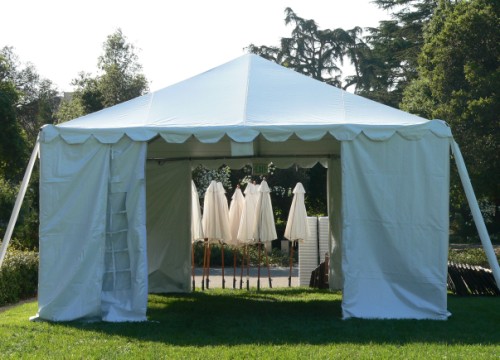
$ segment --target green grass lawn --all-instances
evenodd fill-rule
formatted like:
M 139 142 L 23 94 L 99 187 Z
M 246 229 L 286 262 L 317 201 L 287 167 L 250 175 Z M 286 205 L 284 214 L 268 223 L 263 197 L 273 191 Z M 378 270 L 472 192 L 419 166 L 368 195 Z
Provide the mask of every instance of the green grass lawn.
M 149 295 L 148 323 L 91 323 L 77 322 L 65 323 L 29 322 L 28 317 L 36 313 L 37 303 L 27 303 L 0 313 L 0 358 L 125 358 L 248 359 L 309 359 L 354 358 L 397 358 L 500 359 L 500 297 L 462 297 L 449 296 L 448 308 L 453 315 L 448 321 L 378 320 L 341 320 L 341 295 L 325 291 L 301 288 L 254 291 L 212 290 L 183 295 Z

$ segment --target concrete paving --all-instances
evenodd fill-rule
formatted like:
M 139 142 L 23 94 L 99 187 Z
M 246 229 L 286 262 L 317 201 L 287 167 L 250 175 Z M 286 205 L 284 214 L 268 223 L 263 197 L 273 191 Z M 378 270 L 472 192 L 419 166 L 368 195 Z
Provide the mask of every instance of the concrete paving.
M 270 267 L 271 283 L 273 288 L 277 288 L 288 287 L 288 279 L 290 275 L 290 271 L 289 267 Z M 222 268 L 210 268 L 209 284 L 209 288 L 222 288 Z M 224 271 L 225 285 L 226 289 L 233 289 L 233 267 L 225 267 Z M 250 288 L 257 288 L 258 272 L 258 267 L 250 267 L 249 272 L 249 284 Z M 267 267 L 263 266 L 260 270 L 260 288 L 269 288 L 268 272 Z M 195 284 L 196 290 L 201 290 L 202 280 L 202 268 L 195 268 Z M 291 287 L 296 287 L 299 285 L 298 274 L 298 267 L 292 267 Z M 241 267 L 238 267 L 236 273 L 236 288 L 240 289 Z M 243 273 L 243 288 L 246 289 L 246 267 Z

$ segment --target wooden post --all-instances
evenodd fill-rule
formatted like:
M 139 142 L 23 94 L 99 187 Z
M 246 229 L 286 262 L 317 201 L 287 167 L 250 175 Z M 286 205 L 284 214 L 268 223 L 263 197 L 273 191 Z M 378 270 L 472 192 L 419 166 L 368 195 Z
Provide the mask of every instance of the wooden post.
M 202 278 L 202 290 L 206 289 L 205 288 L 205 275 L 207 252 L 207 244 L 208 240 L 206 238 L 204 241 L 204 252 L 203 261 Z
M 236 289 L 236 276 L 237 258 L 237 252 L 238 250 L 235 246 L 233 249 L 233 289 Z
M 194 243 L 191 244 L 192 248 L 192 289 L 194 292 L 195 288 L 195 256 Z
M 249 270 L 250 258 L 248 245 L 246 246 L 247 256 L 247 270 L 246 275 L 247 273 L 246 285 L 248 291 L 250 289 L 249 274 Z
M 293 241 L 290 242 L 291 247 L 290 252 L 289 266 L 290 268 L 289 276 L 289 280 L 288 284 L 290 288 L 291 286 L 292 269 L 293 265 Z
M 210 263 L 211 251 L 210 242 L 208 242 L 207 260 L 207 269 L 206 284 L 206 288 L 209 289 L 209 285 L 210 279 L 209 281 Z
M 260 289 L 260 274 L 261 256 L 261 243 L 259 239 L 258 246 L 258 274 L 257 287 L 257 291 L 261 290 Z
M 225 289 L 225 285 L 224 262 L 224 243 L 221 243 L 221 250 L 222 272 L 222 288 Z
M 268 273 L 268 275 L 269 287 L 272 288 L 272 281 L 270 273 L 270 269 L 268 257 L 267 250 L 264 246 L 265 258 L 266 256 L 266 262 Z
M 243 254 L 241 262 L 241 266 L 240 281 L 240 289 L 242 289 L 243 285 L 243 276 L 245 260 L 245 247 L 243 247 Z

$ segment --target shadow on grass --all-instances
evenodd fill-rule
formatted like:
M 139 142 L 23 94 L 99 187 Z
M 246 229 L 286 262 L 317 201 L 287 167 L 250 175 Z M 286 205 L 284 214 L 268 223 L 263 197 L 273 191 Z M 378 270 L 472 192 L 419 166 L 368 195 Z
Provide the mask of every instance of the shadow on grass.
M 279 345 L 284 344 L 306 344 L 319 345 L 340 343 L 363 344 L 373 343 L 402 345 L 409 343 L 470 344 L 500 344 L 499 298 L 469 298 L 449 297 L 449 308 L 454 315 L 447 321 L 413 320 L 363 320 L 359 319 L 341 320 L 341 295 L 325 291 L 300 288 L 255 291 L 222 291 L 213 290 L 188 294 L 149 295 L 148 323 L 83 323 L 77 322 L 57 324 L 83 330 L 98 331 L 106 334 L 125 337 L 131 340 L 157 342 L 178 346 L 203 346 L 255 344 Z

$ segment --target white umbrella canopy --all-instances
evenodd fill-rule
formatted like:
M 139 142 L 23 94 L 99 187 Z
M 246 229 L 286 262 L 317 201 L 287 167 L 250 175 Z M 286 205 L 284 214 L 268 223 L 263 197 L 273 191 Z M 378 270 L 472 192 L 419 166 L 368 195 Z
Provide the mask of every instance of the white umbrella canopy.
M 217 190 L 219 205 L 220 212 L 222 219 L 221 224 L 222 238 L 219 240 L 222 242 L 227 243 L 231 241 L 231 233 L 229 221 L 229 211 L 228 202 L 226 196 L 226 192 L 221 182 L 217 182 Z
M 263 179 L 258 189 L 258 195 L 257 206 L 255 210 L 255 219 L 253 231 L 253 237 L 258 244 L 259 259 L 258 264 L 258 271 L 257 290 L 260 290 L 260 274 L 261 252 L 261 244 L 277 239 L 274 217 L 271 200 L 269 187 L 266 181 Z M 269 262 L 268 260 L 267 251 L 264 251 L 268 271 L 269 287 L 272 288 L 272 280 L 270 274 Z
M 194 181 L 192 181 L 191 205 L 192 214 L 191 217 L 191 226 L 192 242 L 198 241 L 204 239 L 202 223 L 202 219 L 201 210 L 200 206 L 198 193 Z
M 221 194 L 219 187 L 215 181 L 212 181 L 207 189 L 205 194 L 203 215 L 202 222 L 203 232 L 206 239 L 210 242 L 215 242 L 226 241 L 230 238 L 228 208 L 224 193 Z
M 269 187 L 266 181 L 264 179 L 260 185 L 258 192 L 258 199 L 255 214 L 255 219 L 253 231 L 253 237 L 255 241 L 268 242 L 277 239 L 274 217 L 271 200 Z
M 293 191 L 294 195 L 285 230 L 284 237 L 291 241 L 292 243 L 290 254 L 290 267 L 289 286 L 291 286 L 291 278 L 293 263 L 293 242 L 296 241 L 302 242 L 308 237 L 309 231 L 307 223 L 307 215 L 304 198 L 305 190 L 301 183 L 299 181 Z
M 294 195 L 291 206 L 284 234 L 285 238 L 291 241 L 297 241 L 302 242 L 308 237 L 309 233 L 309 229 L 307 223 L 307 215 L 304 198 L 305 190 L 302 184 L 299 181 L 293 191 Z
M 248 183 L 245 189 L 245 200 L 238 231 L 237 238 L 240 243 L 247 244 L 254 242 L 253 231 L 255 219 L 255 214 L 257 203 L 258 194 L 257 191 L 257 186 L 251 183 Z
M 232 197 L 231 204 L 229 210 L 229 221 L 231 236 L 230 241 L 228 241 L 228 244 L 235 246 L 241 245 L 237 237 L 243 211 L 245 204 L 245 198 L 240 188 L 237 187 Z

